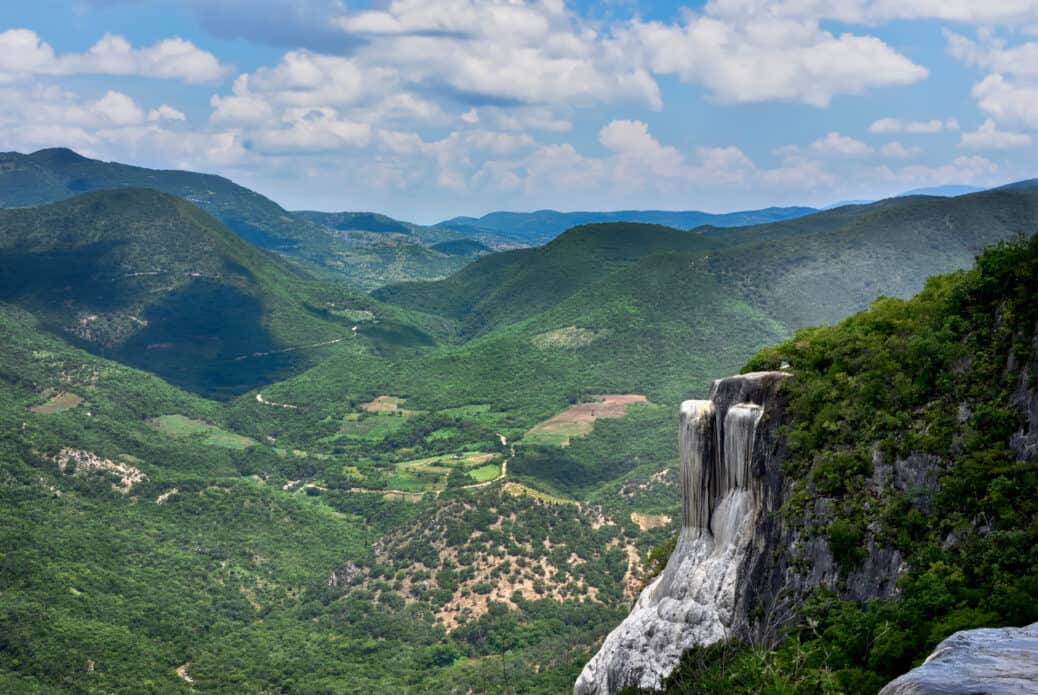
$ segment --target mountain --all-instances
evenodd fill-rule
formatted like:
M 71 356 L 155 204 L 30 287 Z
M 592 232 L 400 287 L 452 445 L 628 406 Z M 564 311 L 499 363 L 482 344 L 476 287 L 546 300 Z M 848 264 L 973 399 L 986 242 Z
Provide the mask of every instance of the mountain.
M 580 225 L 611 222 L 636 222 L 666 226 L 682 229 L 689 229 L 703 225 L 712 225 L 718 227 L 733 227 L 792 218 L 815 212 L 814 208 L 798 207 L 772 207 L 767 209 L 716 214 L 697 211 L 660 211 L 562 212 L 547 210 L 526 213 L 514 212 L 493 212 L 479 218 L 467 217 L 458 217 L 438 223 L 437 227 L 454 230 L 476 238 L 486 235 L 498 236 L 526 245 L 542 245 L 568 229 Z
M 685 523 L 668 565 L 582 675 L 575 692 L 613 693 L 627 686 L 672 692 L 826 692 L 870 695 L 923 660 L 952 633 L 978 628 L 1028 625 L 1037 619 L 1038 475 L 1038 393 L 1033 375 L 1038 364 L 1038 238 L 996 244 L 978 257 L 975 269 L 930 279 L 921 293 L 908 301 L 886 298 L 838 325 L 806 329 L 784 344 L 762 351 L 746 365 L 744 374 L 716 381 L 708 401 L 690 401 L 682 406 L 683 467 Z M 908 678 L 926 683 L 921 691 L 904 684 L 905 692 L 926 692 L 973 675 L 971 690 L 998 692 L 1032 668 L 1025 649 L 988 651 L 981 643 L 999 632 L 989 631 L 956 639 L 958 660 L 935 654 L 939 666 Z M 656 677 L 678 666 L 662 685 Z M 993 660 L 1006 670 L 991 670 Z
M 0 299 L 33 312 L 46 328 L 91 351 L 158 374 L 173 383 L 207 394 L 234 395 L 312 364 L 322 344 L 336 345 L 351 338 L 349 320 L 329 314 L 328 306 L 369 308 L 371 301 L 338 287 L 321 285 L 282 258 L 248 244 L 203 211 L 181 199 L 150 189 L 124 189 L 86 194 L 42 207 L 0 210 Z
M 983 191 L 985 188 L 967 185 L 943 185 L 916 189 L 900 194 L 901 197 L 908 196 L 923 195 L 941 197 L 954 197 Z
M 463 335 L 475 335 L 541 311 L 637 259 L 660 252 L 699 252 L 696 271 L 709 273 L 729 292 L 790 328 L 838 320 L 865 307 L 878 293 L 905 297 L 919 290 L 926 276 L 968 266 L 976 253 L 989 244 L 1038 227 L 1038 186 L 1022 182 L 1019 186 L 953 198 L 916 197 L 894 198 L 863 206 L 848 206 L 772 223 L 732 228 L 702 227 L 686 234 L 660 227 L 632 224 L 592 225 L 573 229 L 541 248 L 486 256 L 445 281 L 387 286 L 374 293 L 379 299 L 415 310 L 442 315 L 458 322 Z
M 445 230 L 430 231 L 370 213 L 290 213 L 268 198 L 219 176 L 186 171 L 152 169 L 90 159 L 64 148 L 45 149 L 27 155 L 14 152 L 0 153 L 0 207 L 14 208 L 48 204 L 87 192 L 127 188 L 150 188 L 183 198 L 209 212 L 242 239 L 301 263 L 314 272 L 367 291 L 387 282 L 444 277 L 464 265 L 466 258 L 431 250 L 426 247 L 441 241 L 461 239 L 462 235 Z M 408 230 L 387 239 L 384 235 L 390 231 Z

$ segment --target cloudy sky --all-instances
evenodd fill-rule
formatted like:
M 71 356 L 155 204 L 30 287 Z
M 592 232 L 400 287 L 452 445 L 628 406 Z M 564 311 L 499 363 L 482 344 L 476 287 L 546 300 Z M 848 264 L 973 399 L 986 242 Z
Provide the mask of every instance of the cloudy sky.
M 187 168 L 227 175 L 293 209 L 374 210 L 422 222 L 493 210 L 658 208 L 721 211 L 777 204 L 826 204 L 941 184 L 994 184 L 1038 176 L 1038 0 L 712 0 L 708 2 L 533 0 L 41 0 L 0 4 L 0 149 L 27 152 L 47 146 L 68 146 L 90 156 L 156 167 Z

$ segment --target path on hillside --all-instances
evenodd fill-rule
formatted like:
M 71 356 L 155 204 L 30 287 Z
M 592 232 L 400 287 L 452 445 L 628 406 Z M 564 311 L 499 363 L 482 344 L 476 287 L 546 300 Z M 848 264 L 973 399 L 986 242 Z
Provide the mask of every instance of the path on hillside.
M 255 358 L 313 348 L 335 344 L 346 340 L 346 336 L 334 339 L 311 344 L 291 347 L 276 350 L 261 352 L 256 352 L 246 355 L 235 356 L 232 361 L 240 361 L 252 358 Z

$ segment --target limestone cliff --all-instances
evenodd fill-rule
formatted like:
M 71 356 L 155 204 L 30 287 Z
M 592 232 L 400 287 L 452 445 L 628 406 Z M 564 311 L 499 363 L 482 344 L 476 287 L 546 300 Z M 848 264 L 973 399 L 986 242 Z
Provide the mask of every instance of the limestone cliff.
M 585 667 L 574 688 L 576 695 L 613 693 L 625 687 L 653 688 L 677 665 L 683 651 L 695 645 L 705 645 L 750 631 L 759 620 L 749 618 L 748 605 L 756 602 L 758 590 L 746 586 L 747 576 L 767 577 L 762 564 L 776 530 L 772 516 L 783 498 L 783 483 L 778 467 L 781 442 L 774 429 L 782 414 L 778 386 L 788 375 L 782 372 L 759 372 L 716 380 L 708 400 L 683 402 L 680 413 L 681 484 L 683 500 L 682 527 L 676 547 L 663 573 L 643 591 L 627 619 L 607 637 L 601 649 Z

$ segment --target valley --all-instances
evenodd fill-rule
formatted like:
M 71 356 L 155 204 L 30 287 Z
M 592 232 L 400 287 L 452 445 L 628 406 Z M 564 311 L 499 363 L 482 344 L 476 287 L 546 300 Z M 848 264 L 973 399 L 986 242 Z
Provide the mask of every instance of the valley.
M 135 682 L 154 692 L 471 692 L 566 692 L 608 631 L 618 624 L 653 570 L 653 551 L 677 533 L 681 506 L 675 414 L 681 401 L 705 395 L 713 380 L 752 364 L 817 359 L 792 338 L 802 327 L 844 319 L 884 296 L 907 298 L 922 289 L 927 276 L 967 269 L 981 249 L 1038 227 L 1038 184 L 951 198 L 901 198 L 728 228 L 677 229 L 635 221 L 574 226 L 540 247 L 493 251 L 488 236 L 472 247 L 456 233 L 427 232 L 370 214 L 299 213 L 299 219 L 340 231 L 364 223 L 368 234 L 422 236 L 421 248 L 479 251 L 426 276 L 413 272 L 335 275 L 335 264 L 312 264 L 339 235 L 301 237 L 289 253 L 270 240 L 279 228 L 265 216 L 269 238 L 230 223 L 221 192 L 197 208 L 191 196 L 122 186 L 138 170 L 106 167 L 120 176 L 118 190 L 42 191 L 0 178 L 7 205 L 39 205 L 0 211 L 0 497 L 0 582 L 0 689 L 15 692 L 119 690 Z

